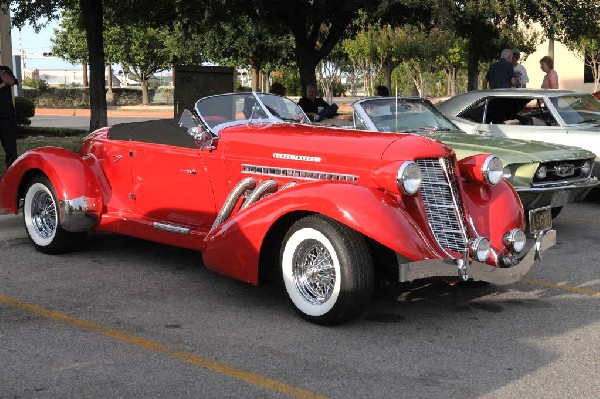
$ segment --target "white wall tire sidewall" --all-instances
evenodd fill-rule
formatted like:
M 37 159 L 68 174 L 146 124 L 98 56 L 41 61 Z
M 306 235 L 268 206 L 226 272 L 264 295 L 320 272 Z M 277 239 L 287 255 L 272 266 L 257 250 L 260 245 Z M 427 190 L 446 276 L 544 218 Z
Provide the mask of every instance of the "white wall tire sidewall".
M 46 185 L 39 183 L 35 183 L 28 188 L 26 195 L 23 209 L 25 226 L 30 237 L 34 243 L 40 247 L 45 247 L 52 243 L 56 235 L 58 224 L 52 233 L 48 238 L 44 238 L 39 235 L 33 225 L 31 211 L 32 201 L 36 193 L 40 191 L 44 191 L 53 198 L 54 208 L 58 207 L 51 191 Z M 55 209 L 56 214 L 58 218 L 58 209 Z
M 285 244 L 281 262 L 282 271 L 284 283 L 290 299 L 300 311 L 309 316 L 322 316 L 328 313 L 334 306 L 339 298 L 341 283 L 341 271 L 339 259 L 331 241 L 322 233 L 312 228 L 302 228 L 292 234 Z M 303 296 L 299 293 L 295 285 L 293 275 L 293 260 L 295 251 L 302 242 L 309 239 L 318 240 L 329 252 L 333 261 L 336 277 L 333 292 L 328 300 L 322 304 L 312 304 L 305 300 Z

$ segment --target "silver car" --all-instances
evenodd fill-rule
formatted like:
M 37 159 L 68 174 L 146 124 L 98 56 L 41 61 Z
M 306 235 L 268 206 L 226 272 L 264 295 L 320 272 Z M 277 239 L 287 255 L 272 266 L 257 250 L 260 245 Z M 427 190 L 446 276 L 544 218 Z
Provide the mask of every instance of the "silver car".
M 591 94 L 564 90 L 522 89 L 494 89 L 469 92 L 455 96 L 438 105 L 440 110 L 467 133 L 530 140 L 534 140 L 580 147 L 591 151 L 600 156 L 600 101 Z M 596 157 L 593 174 L 600 178 L 600 158 Z

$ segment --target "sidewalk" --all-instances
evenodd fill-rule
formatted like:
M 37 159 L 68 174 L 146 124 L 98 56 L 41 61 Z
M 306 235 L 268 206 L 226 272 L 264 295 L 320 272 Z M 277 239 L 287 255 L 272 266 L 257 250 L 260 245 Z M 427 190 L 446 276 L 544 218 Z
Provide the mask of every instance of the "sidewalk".
M 135 106 L 108 106 L 107 112 L 108 116 L 114 117 L 118 116 L 123 117 L 145 117 L 168 118 L 174 118 L 174 105 L 151 105 L 147 106 L 139 105 Z M 90 109 L 59 108 L 36 108 L 35 113 L 37 115 L 68 116 L 90 116 Z

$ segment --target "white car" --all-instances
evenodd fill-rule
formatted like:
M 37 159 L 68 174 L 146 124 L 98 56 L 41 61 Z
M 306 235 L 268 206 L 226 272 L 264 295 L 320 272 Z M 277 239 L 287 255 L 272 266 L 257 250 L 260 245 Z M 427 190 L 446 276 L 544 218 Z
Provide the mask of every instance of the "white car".
M 494 89 L 467 92 L 453 97 L 438 105 L 439 109 L 462 129 L 468 133 L 548 142 L 580 147 L 593 152 L 596 156 L 593 174 L 600 178 L 600 105 L 600 101 L 591 94 L 564 90 L 524 89 Z

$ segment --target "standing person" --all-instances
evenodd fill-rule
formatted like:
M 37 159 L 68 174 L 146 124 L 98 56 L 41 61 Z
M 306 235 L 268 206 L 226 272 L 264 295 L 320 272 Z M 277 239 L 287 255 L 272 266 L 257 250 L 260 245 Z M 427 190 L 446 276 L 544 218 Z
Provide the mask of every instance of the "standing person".
M 336 104 L 329 105 L 322 97 L 316 97 L 317 89 L 316 84 L 312 83 L 306 84 L 305 95 L 299 100 L 298 104 L 304 111 L 311 121 L 317 121 L 335 116 L 338 108 Z
M 514 75 L 514 68 L 512 63 L 513 51 L 509 49 L 503 49 L 500 60 L 492 64 L 489 68 L 485 76 L 485 79 L 483 83 L 483 88 L 489 88 L 493 89 L 500 88 L 510 88 L 515 86 L 516 82 Z
M 17 159 L 17 129 L 15 117 L 15 110 L 13 104 L 11 87 L 18 83 L 12 71 L 8 66 L 0 65 L 0 140 L 5 153 L 5 161 L 7 168 Z
M 284 85 L 278 82 L 274 82 L 271 86 L 269 92 L 271 94 L 275 94 L 281 96 L 285 96 L 286 94 L 286 90 Z
M 517 88 L 526 88 L 526 85 L 529 81 L 528 75 L 526 70 L 524 66 L 519 63 L 520 59 L 520 49 L 513 49 L 513 54 L 512 61 L 516 83 L 515 86 Z
M 546 74 L 543 79 L 542 83 L 541 88 L 546 89 L 559 89 L 558 79 L 558 75 L 554 68 L 554 63 L 553 59 L 549 56 L 545 56 L 540 59 L 540 67 Z

